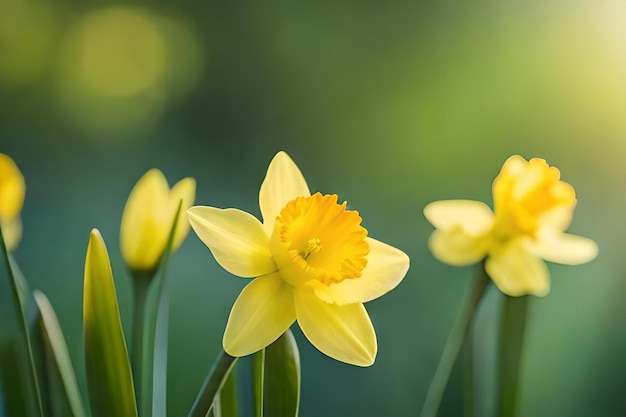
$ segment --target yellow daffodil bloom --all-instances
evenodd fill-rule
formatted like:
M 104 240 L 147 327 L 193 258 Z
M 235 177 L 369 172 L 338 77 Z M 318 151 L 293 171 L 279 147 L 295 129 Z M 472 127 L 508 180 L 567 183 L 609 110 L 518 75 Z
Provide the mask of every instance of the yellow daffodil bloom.
M 590 239 L 565 233 L 572 220 L 576 199 L 573 187 L 560 180 L 560 170 L 548 165 L 545 160 L 536 158 L 528 161 L 518 155 L 507 160 L 493 184 L 494 213 L 482 202 L 462 200 L 439 201 L 430 204 L 424 208 L 424 215 L 436 228 L 429 241 L 430 250 L 440 261 L 457 266 L 469 265 L 486 258 L 485 267 L 487 273 L 502 292 L 511 296 L 531 295 L 544 296 L 550 291 L 549 272 L 543 260 L 564 264 L 574 265 L 588 262 L 595 258 L 598 250 L 596 244 Z
M 12 159 L 7 155 L 0 153 L 0 223 L 7 250 L 9 252 L 13 251 L 20 241 L 22 233 L 22 226 L 20 214 L 24 201 L 25 195 L 25 181 L 22 174 Z
M 361 226 L 361 218 L 357 212 L 346 209 L 346 202 L 339 204 L 336 195 L 311 194 L 304 178 L 298 168 L 285 152 L 279 152 L 271 162 L 260 190 L 259 200 L 263 223 L 250 214 L 240 210 L 197 206 L 188 210 L 191 225 L 201 240 L 208 246 L 218 263 L 229 272 L 240 277 L 254 278 L 243 290 L 233 306 L 223 338 L 223 347 L 232 356 L 244 356 L 262 349 L 272 343 L 297 320 L 305 336 L 322 352 L 340 361 L 361 366 L 369 366 L 374 362 L 377 351 L 377 343 L 374 329 L 363 303 L 379 297 L 394 288 L 404 278 L 409 266 L 409 258 L 401 251 L 367 236 L 367 230 Z
M 165 250 L 170 231 L 179 205 L 182 199 L 182 217 L 187 209 L 194 203 L 196 184 L 194 178 L 186 178 L 180 181 L 170 190 L 168 183 L 162 172 L 157 169 L 150 169 L 137 183 L 131 192 L 127 201 L 122 218 L 120 234 L 121 251 L 127 264 L 132 270 L 152 272 L 157 266 Z M 184 219 L 180 219 L 177 225 L 172 246 L 172 251 L 176 250 L 183 242 L 189 231 L 189 223 Z

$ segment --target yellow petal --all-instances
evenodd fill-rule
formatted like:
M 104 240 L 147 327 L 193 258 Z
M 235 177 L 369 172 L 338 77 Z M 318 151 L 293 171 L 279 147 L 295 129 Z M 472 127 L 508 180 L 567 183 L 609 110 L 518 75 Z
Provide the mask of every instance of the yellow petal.
M 127 264 L 132 268 L 142 270 L 148 270 L 154 268 L 164 251 L 168 235 L 173 219 L 168 222 L 162 220 L 159 212 L 166 208 L 169 189 L 166 179 L 159 169 L 150 169 L 136 184 L 129 196 L 123 213 L 120 232 L 120 244 L 122 253 Z
M 17 246 L 21 239 L 22 233 L 22 224 L 21 219 L 18 215 L 10 220 L 4 220 L 0 217 L 0 224 L 2 228 L 2 232 L 6 247 L 9 253 L 13 251 Z
M 377 351 L 377 343 L 374 329 L 364 306 L 359 303 L 343 305 L 332 304 L 324 302 L 311 292 L 295 291 L 296 314 L 298 322 L 304 334 L 313 345 L 323 353 L 337 360 L 359 366 L 370 366 L 374 362 Z
M 377 298 L 392 290 L 401 282 L 409 268 L 409 257 L 403 252 L 396 248 L 371 238 L 365 238 L 371 250 L 367 256 L 367 264 L 360 278 L 346 279 L 338 283 L 329 286 L 321 285 L 314 289 L 316 294 L 325 301 L 341 304 L 363 303 Z
M 18 215 L 22 208 L 25 195 L 25 181 L 23 176 L 18 167 L 10 157 L 4 154 L 0 153 L 0 217 L 9 220 Z
M 486 271 L 497 286 L 502 292 L 510 296 L 520 296 L 529 294 L 539 296 L 543 296 L 548 293 L 550 288 L 549 277 L 549 272 L 544 262 L 526 250 L 521 240 L 511 240 L 508 244 L 497 248 L 491 252 L 485 264 Z
M 455 227 L 461 227 L 468 235 L 477 236 L 486 233 L 492 226 L 494 217 L 490 208 L 482 202 L 467 200 L 445 200 L 431 203 L 424 208 L 424 214 L 427 219 L 435 228 L 443 230 L 448 230 Z
M 172 247 L 173 252 L 178 249 L 187 235 L 190 227 L 189 222 L 186 218 L 186 212 L 193 204 L 195 199 L 196 185 L 196 181 L 192 178 L 184 178 L 174 185 L 169 194 L 170 213 L 168 217 L 170 219 L 170 228 L 172 222 L 175 217 L 176 210 L 181 200 L 182 200 L 181 211 L 176 229 Z
M 294 305 L 293 288 L 279 277 L 278 272 L 260 277 L 255 279 L 243 289 L 232 308 L 223 338 L 223 347 L 228 354 L 238 357 L 251 354 L 264 348 L 273 342 L 290 327 L 295 320 L 296 315 Z
M 434 256 L 441 261 L 448 264 L 456 266 L 466 266 L 480 261 L 485 257 L 491 244 L 491 240 L 489 235 L 477 236 L 470 235 L 462 228 L 458 226 L 447 230 L 436 229 L 429 238 L 429 247 Z
M 276 154 L 269 165 L 266 176 L 260 188 L 259 203 L 264 225 L 268 235 L 272 235 L 275 219 L 288 202 L 300 196 L 309 197 L 310 193 L 307 183 L 299 169 L 293 161 L 285 152 L 281 151 Z
M 594 259 L 598 253 L 598 248 L 596 244 L 593 240 L 584 237 L 563 233 L 550 232 L 539 233 L 538 239 L 530 244 L 529 249 L 536 255 L 548 261 L 562 264 L 575 265 L 586 263 Z
M 216 260 L 223 268 L 235 275 L 242 277 L 256 277 L 277 271 L 269 250 L 269 238 L 258 219 L 246 212 L 235 209 L 220 209 L 212 207 L 194 206 L 187 211 L 190 224 L 200 239 L 208 246 Z

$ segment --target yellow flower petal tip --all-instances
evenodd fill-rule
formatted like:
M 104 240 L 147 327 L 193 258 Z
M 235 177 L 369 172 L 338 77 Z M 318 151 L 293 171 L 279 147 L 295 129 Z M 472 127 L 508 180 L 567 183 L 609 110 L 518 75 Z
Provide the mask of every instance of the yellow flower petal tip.
M 176 228 L 172 245 L 172 251 L 178 249 L 189 232 L 189 222 L 185 219 L 186 211 L 195 201 L 196 183 L 193 178 L 185 178 L 177 183 L 170 189 L 167 180 L 161 171 L 157 169 L 151 169 L 139 180 L 129 195 L 122 218 L 120 234 L 120 244 L 122 253 L 127 264 L 132 270 L 152 272 L 158 265 L 165 250 L 170 232 L 179 206 L 182 210 Z
M 264 226 L 269 236 L 272 234 L 274 221 L 286 204 L 297 197 L 305 197 L 310 196 L 310 192 L 307 183 L 298 167 L 293 161 L 284 151 L 280 151 L 275 156 L 270 163 L 264 180 L 261 185 L 259 195 L 259 203 Z
M 21 210 L 23 206 L 25 195 L 25 181 L 21 172 L 13 160 L 7 155 L 0 153 L 0 224 L 7 251 L 12 252 L 18 245 L 22 235 L 22 225 L 20 215 Z
M 574 188 L 560 179 L 560 171 L 542 159 L 534 158 L 528 161 L 518 155 L 508 158 L 492 185 L 494 205 L 494 212 L 481 202 L 462 200 L 439 201 L 427 205 L 424 210 L 425 217 L 436 228 L 429 241 L 429 246 L 434 256 L 443 262 L 458 266 L 468 265 L 486 258 L 485 269 L 500 290 L 510 296 L 530 295 L 545 296 L 550 290 L 549 271 L 542 260 L 573 265 L 589 262 L 597 256 L 598 248 L 594 241 L 586 238 L 565 233 L 572 220 L 576 199 Z
M 311 194 L 302 173 L 285 152 L 279 152 L 272 160 L 260 189 L 259 200 L 263 223 L 250 214 L 234 209 L 220 209 L 212 207 L 193 207 L 188 212 L 191 225 L 199 237 L 209 248 L 219 264 L 235 275 L 254 278 L 244 289 L 233 306 L 224 335 L 223 345 L 226 352 L 234 356 L 244 356 L 265 348 L 297 321 L 310 342 L 325 354 L 338 360 L 360 366 L 370 366 L 375 360 L 377 348 L 375 332 L 363 303 L 379 297 L 396 287 L 404 277 L 409 267 L 409 258 L 404 252 L 369 237 L 357 211 L 347 210 L 346 202 L 339 202 L 337 195 Z

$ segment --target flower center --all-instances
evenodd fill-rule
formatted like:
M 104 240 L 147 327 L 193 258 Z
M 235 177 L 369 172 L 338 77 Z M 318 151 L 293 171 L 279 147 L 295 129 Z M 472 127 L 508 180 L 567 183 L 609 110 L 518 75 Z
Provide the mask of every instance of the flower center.
M 542 225 L 549 224 L 565 228 L 569 222 L 576 201 L 573 188 L 568 184 L 560 181 L 560 173 L 558 169 L 549 166 L 544 160 L 535 158 L 527 162 L 520 158 L 508 160 L 494 183 L 494 197 L 501 234 L 510 235 L 521 233 L 533 236 Z
M 303 259 L 306 260 L 308 259 L 310 255 L 318 252 L 321 250 L 320 239 L 318 238 L 312 238 L 307 241 L 307 246 L 304 253 L 302 254 L 301 254 Z
M 299 197 L 289 202 L 280 213 L 276 220 L 274 231 L 270 241 L 270 249 L 284 279 L 294 285 L 299 285 L 312 279 L 317 280 L 326 285 L 360 277 L 367 263 L 367 257 L 370 249 L 366 240 L 367 230 L 360 225 L 362 220 L 357 211 L 346 210 L 346 202 L 337 204 L 337 195 L 324 195 L 317 193 L 309 197 Z

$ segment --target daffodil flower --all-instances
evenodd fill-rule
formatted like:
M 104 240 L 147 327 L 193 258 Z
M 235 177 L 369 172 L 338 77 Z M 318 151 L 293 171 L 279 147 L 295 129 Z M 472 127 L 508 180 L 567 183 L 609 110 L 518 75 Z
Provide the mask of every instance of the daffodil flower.
M 150 169 L 137 183 L 130 194 L 123 213 L 120 234 L 121 250 L 127 265 L 133 270 L 151 272 L 156 268 L 165 250 L 169 234 L 181 200 L 183 212 L 194 203 L 196 184 L 194 178 L 186 178 L 180 181 L 170 190 L 168 183 L 162 172 L 157 169 Z M 189 225 L 187 221 L 178 221 L 172 245 L 172 252 L 181 246 L 189 230 Z
M 595 258 L 598 252 L 597 245 L 590 239 L 565 233 L 571 222 L 576 202 L 575 192 L 572 186 L 560 180 L 560 170 L 548 165 L 545 160 L 536 158 L 527 161 L 519 156 L 513 156 L 506 161 L 493 184 L 494 212 L 486 205 L 478 201 L 458 200 L 439 201 L 430 204 L 424 208 L 424 215 L 436 228 L 429 240 L 430 251 L 441 261 L 456 266 L 468 265 L 486 258 L 485 267 L 487 273 L 502 292 L 513 297 L 530 294 L 540 296 L 546 295 L 550 290 L 549 272 L 543 260 L 564 264 L 575 265 L 588 262 Z
M 17 247 L 22 235 L 22 226 L 20 214 L 24 202 L 25 194 L 25 181 L 22 174 L 12 159 L 7 155 L 0 153 L 0 223 L 8 253 L 12 251 Z
M 201 240 L 208 246 L 218 263 L 229 272 L 240 277 L 254 278 L 242 291 L 232 308 L 223 339 L 224 351 L 233 356 L 244 356 L 260 350 L 272 343 L 297 320 L 304 334 L 321 352 L 340 361 L 361 366 L 369 366 L 374 362 L 377 351 L 377 343 L 374 329 L 363 303 L 379 297 L 397 286 L 408 270 L 409 258 L 402 251 L 367 236 L 367 230 L 361 226 L 361 218 L 357 212 L 346 209 L 346 202 L 339 204 L 336 195 L 311 194 L 304 178 L 298 168 L 285 152 L 279 152 L 271 162 L 260 190 L 259 200 L 263 223 L 252 215 L 240 210 L 197 206 L 188 210 L 191 225 Z

